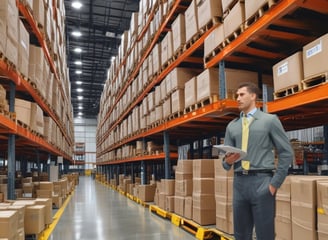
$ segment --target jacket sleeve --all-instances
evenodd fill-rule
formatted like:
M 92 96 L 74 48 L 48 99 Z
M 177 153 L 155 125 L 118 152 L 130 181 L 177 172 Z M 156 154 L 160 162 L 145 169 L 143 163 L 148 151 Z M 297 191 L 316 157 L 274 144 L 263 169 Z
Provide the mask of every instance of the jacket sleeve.
M 228 127 L 232 124 L 230 123 L 229 123 L 226 129 L 225 135 L 224 142 L 225 145 L 234 146 L 234 145 L 230 132 L 230 128 Z M 222 164 L 223 168 L 228 171 L 231 169 L 232 165 L 228 164 L 223 158 Z
M 273 117 L 271 127 L 270 136 L 277 152 L 278 158 L 278 163 L 275 174 L 271 181 L 271 185 L 275 187 L 275 188 L 279 188 L 285 179 L 288 173 L 288 170 L 291 163 L 294 158 L 294 152 L 291 146 L 290 142 L 280 121 L 276 115 L 273 115 Z

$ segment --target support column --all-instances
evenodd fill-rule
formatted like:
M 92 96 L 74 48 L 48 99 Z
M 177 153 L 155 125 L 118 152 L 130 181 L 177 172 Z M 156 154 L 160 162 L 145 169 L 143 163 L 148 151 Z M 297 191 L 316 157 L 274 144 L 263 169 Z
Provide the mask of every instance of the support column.
M 170 152 L 169 145 L 170 147 L 169 135 L 168 131 L 164 131 L 164 145 L 165 161 L 165 179 L 170 179 L 171 177 L 171 169 L 170 156 Z
M 324 137 L 323 135 L 324 139 L 324 149 L 327 154 L 328 152 L 328 125 L 324 125 L 323 128 L 324 132 L 323 133 Z M 325 157 L 328 157 L 328 153 L 327 156 Z
M 134 164 L 132 161 L 131 166 L 131 179 L 133 185 L 135 182 L 135 173 Z
M 219 98 L 221 99 L 225 99 L 227 97 L 226 94 L 226 89 L 225 72 L 225 63 L 224 61 L 220 61 L 219 64 Z
M 15 151 L 15 137 L 17 137 L 13 134 L 9 134 L 8 139 L 8 187 L 7 191 L 8 197 L 7 195 L 8 200 L 14 200 L 15 198 L 15 165 L 16 160 Z M 11 112 L 15 112 L 15 95 L 16 87 L 14 83 L 10 81 L 10 85 L 9 106 L 9 111 Z
M 142 162 L 141 160 L 141 184 L 143 185 L 147 184 L 147 162 L 143 160 Z

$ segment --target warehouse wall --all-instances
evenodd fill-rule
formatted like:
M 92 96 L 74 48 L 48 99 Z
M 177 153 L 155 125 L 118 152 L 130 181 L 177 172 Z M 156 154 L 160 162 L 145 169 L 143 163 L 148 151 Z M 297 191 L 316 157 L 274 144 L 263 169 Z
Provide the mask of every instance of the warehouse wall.
M 96 119 L 75 118 L 74 121 L 74 132 L 75 142 L 81 142 L 85 143 L 85 150 L 86 154 L 85 159 L 86 162 L 95 162 L 96 160 L 96 129 L 97 123 Z M 86 164 L 85 169 L 92 169 L 94 165 L 90 164 Z

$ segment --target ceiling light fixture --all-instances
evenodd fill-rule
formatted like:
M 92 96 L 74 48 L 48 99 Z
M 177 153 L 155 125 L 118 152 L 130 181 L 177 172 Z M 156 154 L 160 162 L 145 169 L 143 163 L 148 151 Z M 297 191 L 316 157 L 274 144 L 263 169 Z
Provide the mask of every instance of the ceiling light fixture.
M 77 48 L 74 49 L 74 52 L 77 53 L 81 53 L 82 51 L 82 49 L 77 47 Z
M 83 96 L 78 96 L 77 99 L 79 100 L 83 100 Z
M 79 117 L 80 116 L 84 114 L 82 112 L 78 112 Z
M 75 2 L 72 2 L 72 7 L 76 9 L 79 9 L 83 6 L 81 2 L 77 1 L 73 1 Z
M 76 70 L 75 73 L 78 74 L 82 74 L 82 70 Z
M 82 81 L 76 81 L 77 86 L 78 85 L 82 85 Z
M 77 65 L 82 65 L 82 61 L 78 61 L 80 60 L 73 62 Z
M 83 89 L 81 88 L 77 88 L 76 91 L 79 92 L 83 92 Z
M 84 108 L 82 106 L 78 106 L 78 109 L 81 110 Z
M 76 37 L 81 37 L 82 35 L 83 34 L 79 31 L 74 31 L 73 30 L 72 35 Z

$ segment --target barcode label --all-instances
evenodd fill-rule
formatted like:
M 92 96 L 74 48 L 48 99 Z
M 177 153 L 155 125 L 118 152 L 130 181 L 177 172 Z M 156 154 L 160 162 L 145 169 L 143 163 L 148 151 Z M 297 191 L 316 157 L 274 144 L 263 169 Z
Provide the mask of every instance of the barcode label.
M 277 75 L 280 76 L 288 72 L 288 62 L 285 62 L 279 66 L 277 70 Z
M 320 43 L 311 48 L 306 51 L 306 58 L 309 58 L 321 52 L 322 50 L 322 43 L 320 40 Z

